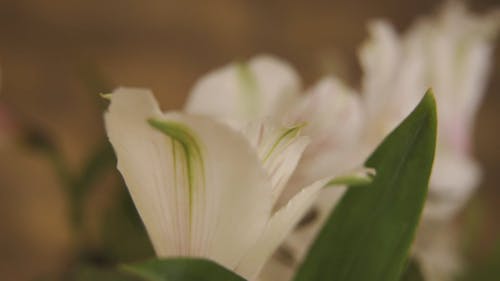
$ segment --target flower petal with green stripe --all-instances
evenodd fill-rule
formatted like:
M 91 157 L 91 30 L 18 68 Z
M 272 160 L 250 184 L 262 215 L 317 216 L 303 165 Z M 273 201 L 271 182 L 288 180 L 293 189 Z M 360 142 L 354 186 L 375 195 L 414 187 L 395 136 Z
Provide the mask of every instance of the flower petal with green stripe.
M 254 280 L 267 260 L 314 202 L 321 188 L 329 184 L 344 185 L 343 178 L 353 181 L 352 177 L 324 178 L 304 188 L 284 205 L 277 208 L 276 201 L 294 170 L 308 142 L 307 138 L 300 135 L 301 125 L 288 128 L 276 128 L 262 123 L 241 132 L 211 118 L 178 112 L 162 112 L 151 92 L 143 89 L 119 88 L 110 95 L 110 106 L 105 115 L 106 130 L 117 156 L 119 169 L 144 223 L 158 257 L 200 257 L 210 259 L 250 280 Z M 353 176 L 362 180 L 371 178 L 368 171 Z

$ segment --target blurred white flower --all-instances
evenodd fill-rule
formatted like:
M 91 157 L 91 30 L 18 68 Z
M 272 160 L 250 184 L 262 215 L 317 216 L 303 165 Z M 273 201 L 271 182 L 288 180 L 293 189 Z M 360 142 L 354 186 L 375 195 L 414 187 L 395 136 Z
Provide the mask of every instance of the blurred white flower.
M 472 150 L 475 116 L 482 99 L 488 76 L 493 48 L 493 40 L 500 24 L 500 13 L 496 11 L 484 16 L 475 15 L 466 10 L 465 6 L 457 2 L 448 2 L 437 16 L 420 20 L 404 36 L 398 36 L 392 26 L 386 22 L 378 21 L 370 25 L 371 39 L 361 48 L 360 59 L 364 73 L 362 88 L 367 121 L 363 139 L 368 153 L 412 110 L 427 88 L 432 87 L 435 94 L 438 111 L 438 138 L 435 162 L 431 178 L 428 197 L 424 211 L 422 228 L 429 231 L 419 231 L 415 248 L 415 255 L 420 259 L 427 280 L 449 280 L 459 267 L 458 264 L 446 266 L 451 261 L 459 261 L 459 256 L 450 257 L 458 250 L 449 250 L 453 247 L 438 247 L 434 250 L 431 245 L 443 244 L 441 236 L 435 235 L 431 228 L 427 228 L 425 224 L 445 224 L 459 212 L 472 193 L 479 186 L 481 172 Z M 436 267 L 437 260 L 441 260 L 442 266 Z M 442 260 L 446 255 L 447 261 Z
M 318 193 L 324 186 L 343 183 L 328 177 L 314 181 L 281 206 L 276 204 L 283 188 L 292 174 L 309 139 L 300 135 L 302 125 L 283 128 L 260 122 L 251 123 L 239 131 L 205 116 L 174 112 L 162 113 L 151 92 L 147 90 L 120 88 L 110 95 L 111 104 L 105 116 L 107 134 L 115 150 L 118 160 L 118 167 L 125 181 L 148 232 L 158 257 L 173 257 L 184 256 L 209 258 L 251 280 L 257 276 L 266 261 L 313 203 Z M 367 172 L 352 176 L 357 179 L 367 179 Z
M 480 173 L 478 165 L 473 158 L 471 147 L 475 115 L 483 96 L 493 48 L 492 40 L 499 24 L 498 12 L 484 17 L 479 17 L 469 13 L 464 6 L 455 2 L 449 2 L 437 17 L 419 21 L 403 36 L 399 37 L 392 26 L 383 21 L 375 22 L 370 26 L 371 38 L 361 49 L 360 58 L 364 73 L 362 89 L 367 116 L 366 143 L 372 149 L 406 116 L 417 103 L 427 88 L 432 87 L 436 97 L 438 108 L 438 143 L 436 160 L 431 182 L 431 188 L 425 214 L 436 219 L 446 219 L 455 214 L 462 206 L 474 188 L 478 185 Z

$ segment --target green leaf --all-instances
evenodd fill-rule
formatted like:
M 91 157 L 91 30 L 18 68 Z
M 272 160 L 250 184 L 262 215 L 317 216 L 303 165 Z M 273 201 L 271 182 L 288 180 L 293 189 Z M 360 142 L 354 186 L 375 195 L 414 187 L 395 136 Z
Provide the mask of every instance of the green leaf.
M 146 281 L 230 281 L 246 281 L 243 278 L 223 267 L 211 261 L 203 259 L 198 259 L 178 258 L 176 259 L 156 259 L 136 264 L 124 266 L 123 269 L 128 272 L 143 278 Z
M 413 259 L 410 259 L 410 260 L 407 267 L 400 280 L 401 281 L 423 281 L 425 280 L 422 273 L 417 261 Z
M 76 183 L 76 189 L 84 189 L 79 191 L 80 193 L 84 193 L 84 196 L 92 190 L 90 190 L 98 180 L 102 178 L 102 175 L 106 173 L 110 168 L 116 166 L 116 157 L 114 153 L 113 149 L 107 139 L 100 144 L 94 150 L 90 156 L 87 160 L 82 170 Z
M 434 156 L 436 133 L 436 119 L 435 102 L 432 94 L 429 90 L 414 111 L 387 137 L 366 162 L 366 166 L 375 168 L 378 173 L 371 184 L 363 187 L 353 187 L 348 190 L 330 216 L 310 250 L 306 259 L 295 277 L 294 281 L 318 281 L 322 280 L 353 281 L 367 280 L 374 281 L 398 281 L 406 264 L 409 248 L 413 240 L 427 193 L 428 183 Z
M 101 227 L 102 250 L 106 253 L 106 257 L 116 262 L 128 262 L 146 259 L 154 256 L 154 251 L 144 226 L 129 194 L 123 182 L 118 192 L 117 199 L 111 207 L 107 209 L 104 215 Z M 129 241 L 135 241 L 132 243 Z
M 138 277 L 129 275 L 128 273 L 120 272 L 112 267 L 101 267 L 89 264 L 78 264 L 65 277 L 64 280 L 81 281 L 137 281 L 142 281 Z
M 68 186 L 69 194 L 70 208 L 72 221 L 76 231 L 80 232 L 83 224 L 86 201 L 98 181 L 102 179 L 105 174 L 111 167 L 115 166 L 116 160 L 112 147 L 107 140 L 101 143 L 92 153 L 86 161 L 82 170 L 78 176 L 73 176 L 72 181 Z

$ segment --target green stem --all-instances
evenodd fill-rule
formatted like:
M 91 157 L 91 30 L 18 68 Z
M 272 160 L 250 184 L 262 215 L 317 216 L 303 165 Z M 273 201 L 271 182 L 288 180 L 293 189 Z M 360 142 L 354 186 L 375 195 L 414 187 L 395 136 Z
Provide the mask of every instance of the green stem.
M 67 202 L 70 214 L 69 215 L 69 221 L 76 243 L 80 245 L 81 233 L 83 230 L 83 200 L 81 195 L 82 191 L 81 187 L 77 182 L 68 167 L 69 166 L 59 151 L 53 147 L 46 147 L 45 152 L 49 160 L 52 165 L 57 176 L 63 188 L 64 193 L 66 194 Z

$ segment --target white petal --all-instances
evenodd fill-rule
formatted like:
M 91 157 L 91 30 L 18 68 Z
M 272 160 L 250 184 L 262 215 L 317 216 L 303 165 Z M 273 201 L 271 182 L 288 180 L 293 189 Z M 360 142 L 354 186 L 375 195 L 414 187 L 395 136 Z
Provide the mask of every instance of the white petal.
M 119 167 L 147 228 L 157 252 L 161 256 L 198 256 L 210 258 L 229 268 L 233 268 L 238 262 L 243 254 L 255 241 L 264 228 L 271 211 L 271 186 L 256 154 L 244 136 L 217 122 L 204 118 L 175 113 L 171 113 L 161 116 L 151 94 L 125 91 L 119 91 L 113 94 L 111 106 L 106 116 L 108 134 L 118 155 Z M 199 148 L 199 155 L 191 159 L 191 154 L 186 152 L 182 142 L 173 135 L 163 133 L 146 123 L 152 116 L 156 122 L 164 122 L 175 125 L 174 129 L 188 136 Z M 153 114 L 141 108 L 141 104 L 153 104 Z M 154 124 L 158 129 L 161 124 Z
M 320 190 L 329 180 L 320 180 L 305 188 L 298 194 L 285 206 L 275 213 L 257 242 L 244 257 L 236 269 L 237 272 L 253 280 L 260 271 L 266 261 L 277 248 L 314 202 Z
M 387 95 L 393 94 L 385 88 L 393 81 L 394 77 L 397 72 L 400 61 L 401 53 L 401 48 L 397 34 L 392 25 L 383 21 L 377 21 L 370 24 L 369 28 L 371 37 L 369 41 L 365 42 L 360 50 L 359 55 L 360 62 L 363 70 L 362 91 L 367 102 L 368 110 L 378 112 L 387 100 Z M 386 91 L 381 91 L 383 89 Z
M 359 135 L 362 123 L 362 119 L 361 102 L 357 93 L 345 85 L 335 77 L 327 77 L 322 79 L 310 90 L 308 94 L 303 96 L 301 101 L 291 114 L 294 123 L 304 122 L 308 124 L 304 129 L 304 134 L 310 136 L 316 141 L 317 138 L 321 141 L 327 138 L 332 142 L 342 145 L 356 139 Z
M 461 241 L 460 236 L 461 232 L 457 224 L 446 222 L 430 222 L 426 221 L 424 216 L 424 221 L 420 224 L 412 253 L 419 265 L 424 279 L 430 281 L 449 281 L 456 280 L 456 276 L 461 275 L 465 267 Z
M 383 21 L 379 21 L 370 24 L 370 39 L 363 47 L 360 52 L 360 59 L 363 70 L 362 91 L 364 99 L 364 104 L 368 122 L 365 139 L 369 139 L 369 150 L 374 149 L 382 139 L 400 123 L 413 109 L 430 85 L 424 80 L 425 76 L 424 67 L 426 60 L 423 53 L 425 45 L 424 43 L 425 33 L 418 29 L 409 32 L 404 41 L 396 32 L 393 26 Z
M 436 156 L 430 181 L 428 198 L 424 210 L 424 216 L 429 219 L 440 220 L 452 219 L 463 207 L 474 191 L 478 188 L 481 177 L 481 170 L 479 165 L 474 161 L 458 153 L 446 153 L 441 150 L 437 150 Z
M 349 149 L 354 148 L 359 140 L 363 123 L 363 115 L 361 107 L 361 102 L 357 93 L 350 89 L 337 79 L 333 77 L 329 77 L 323 79 L 305 96 L 298 108 L 294 110 L 295 122 L 304 122 L 308 124 L 304 129 L 304 135 L 311 137 L 312 142 L 308 147 L 302 160 L 300 169 L 316 170 L 315 174 L 308 178 L 313 179 L 317 179 L 325 177 L 332 174 L 338 174 L 352 169 L 361 165 L 361 162 L 352 163 L 352 167 L 347 163 L 349 159 L 353 159 L 352 155 L 344 153 Z M 325 165 L 317 165 L 324 162 Z M 326 171 L 322 168 L 327 166 Z M 308 183 L 312 183 L 311 179 Z
M 151 128 L 147 123 L 147 118 L 161 117 L 162 114 L 151 92 L 144 89 L 119 88 L 110 96 L 111 102 L 108 111 L 105 115 L 106 128 L 109 139 L 113 146 L 118 158 L 118 168 L 122 174 L 140 215 L 145 225 L 157 253 L 170 253 L 180 255 L 187 247 L 187 241 L 175 240 L 184 237 L 182 231 L 188 227 L 185 225 L 176 226 L 172 219 L 174 211 L 172 202 L 177 198 L 164 194 L 170 190 L 160 187 L 157 181 L 169 181 L 169 177 L 162 176 L 171 174 L 172 167 L 161 167 L 162 158 L 168 159 L 164 136 Z
M 266 261 L 283 241 L 293 228 L 305 214 L 316 200 L 322 188 L 329 185 L 334 186 L 338 186 L 331 189 L 339 189 L 342 193 L 344 188 L 338 187 L 352 182 L 353 178 L 359 181 L 364 180 L 368 183 L 372 178 L 375 170 L 368 168 L 363 168 L 353 173 L 340 177 L 331 177 L 319 180 L 304 188 L 285 205 L 274 214 L 257 242 L 245 256 L 239 265 L 236 270 L 244 276 L 250 277 L 251 281 L 260 271 Z
M 296 264 L 300 264 L 307 253 L 307 252 L 332 211 L 344 194 L 346 190 L 346 188 L 342 186 L 340 187 L 324 188 L 312 207 L 307 211 L 312 213 L 313 215 L 312 219 L 308 222 L 300 227 L 296 228 L 287 238 L 283 246 L 291 256 Z
M 358 95 L 334 77 L 323 78 L 309 93 L 305 95 L 299 104 L 290 115 L 291 122 L 304 122 L 308 125 L 303 128 L 304 135 L 310 136 L 311 142 L 307 147 L 289 184 L 286 188 L 279 202 L 286 202 L 302 188 L 318 179 L 334 174 L 341 174 L 360 166 L 364 160 L 364 151 L 360 149 L 360 141 L 363 125 L 363 115 L 361 107 L 361 102 Z
M 260 106 L 266 114 L 259 117 L 272 116 L 280 117 L 288 110 L 290 105 L 293 104 L 298 97 L 301 90 L 301 82 L 299 76 L 290 64 L 276 57 L 265 55 L 261 55 L 252 59 L 249 63 L 249 67 L 254 74 L 260 91 L 262 96 Z
M 294 125 L 296 126 L 278 128 L 268 122 L 253 122 L 244 131 L 244 133 L 257 150 L 264 167 L 271 179 L 272 185 L 272 199 L 274 204 L 279 197 L 300 160 L 302 154 L 309 142 L 309 137 L 301 136 L 300 133 L 305 124 Z
M 346 185 L 352 186 L 368 184 L 372 181 L 373 177 L 376 173 L 374 169 L 362 167 L 344 175 L 331 179 L 328 184 L 332 188 L 324 188 L 311 209 L 309 210 L 315 213 L 313 220 L 297 229 L 287 237 L 284 247 L 288 250 L 296 263 L 300 263 L 305 256 L 310 246 L 314 241 L 315 238 L 339 200 L 341 199 L 346 189 Z
M 436 100 L 439 106 L 438 117 L 440 125 L 440 141 L 444 141 L 465 152 L 471 149 L 471 136 L 475 115 L 482 99 L 491 65 L 494 42 L 494 38 L 500 26 L 498 18 L 498 12 L 479 17 L 468 12 L 463 4 L 448 3 L 439 18 L 432 20 L 428 24 L 435 28 L 428 34 L 428 52 L 430 78 L 429 84 L 432 84 L 436 94 Z
M 211 72 L 197 82 L 192 90 L 185 107 L 187 112 L 212 116 L 224 120 L 243 122 L 251 121 L 273 115 L 279 116 L 282 110 L 286 109 L 289 103 L 295 99 L 300 89 L 300 84 L 298 76 L 290 65 L 285 62 L 270 56 L 259 56 L 254 58 L 247 64 L 239 63 L 233 63 Z
M 292 264 L 289 264 L 285 257 L 279 257 L 280 254 L 275 254 L 267 261 L 264 267 L 259 274 L 257 281 L 265 281 L 288 280 L 292 280 L 296 269 Z

